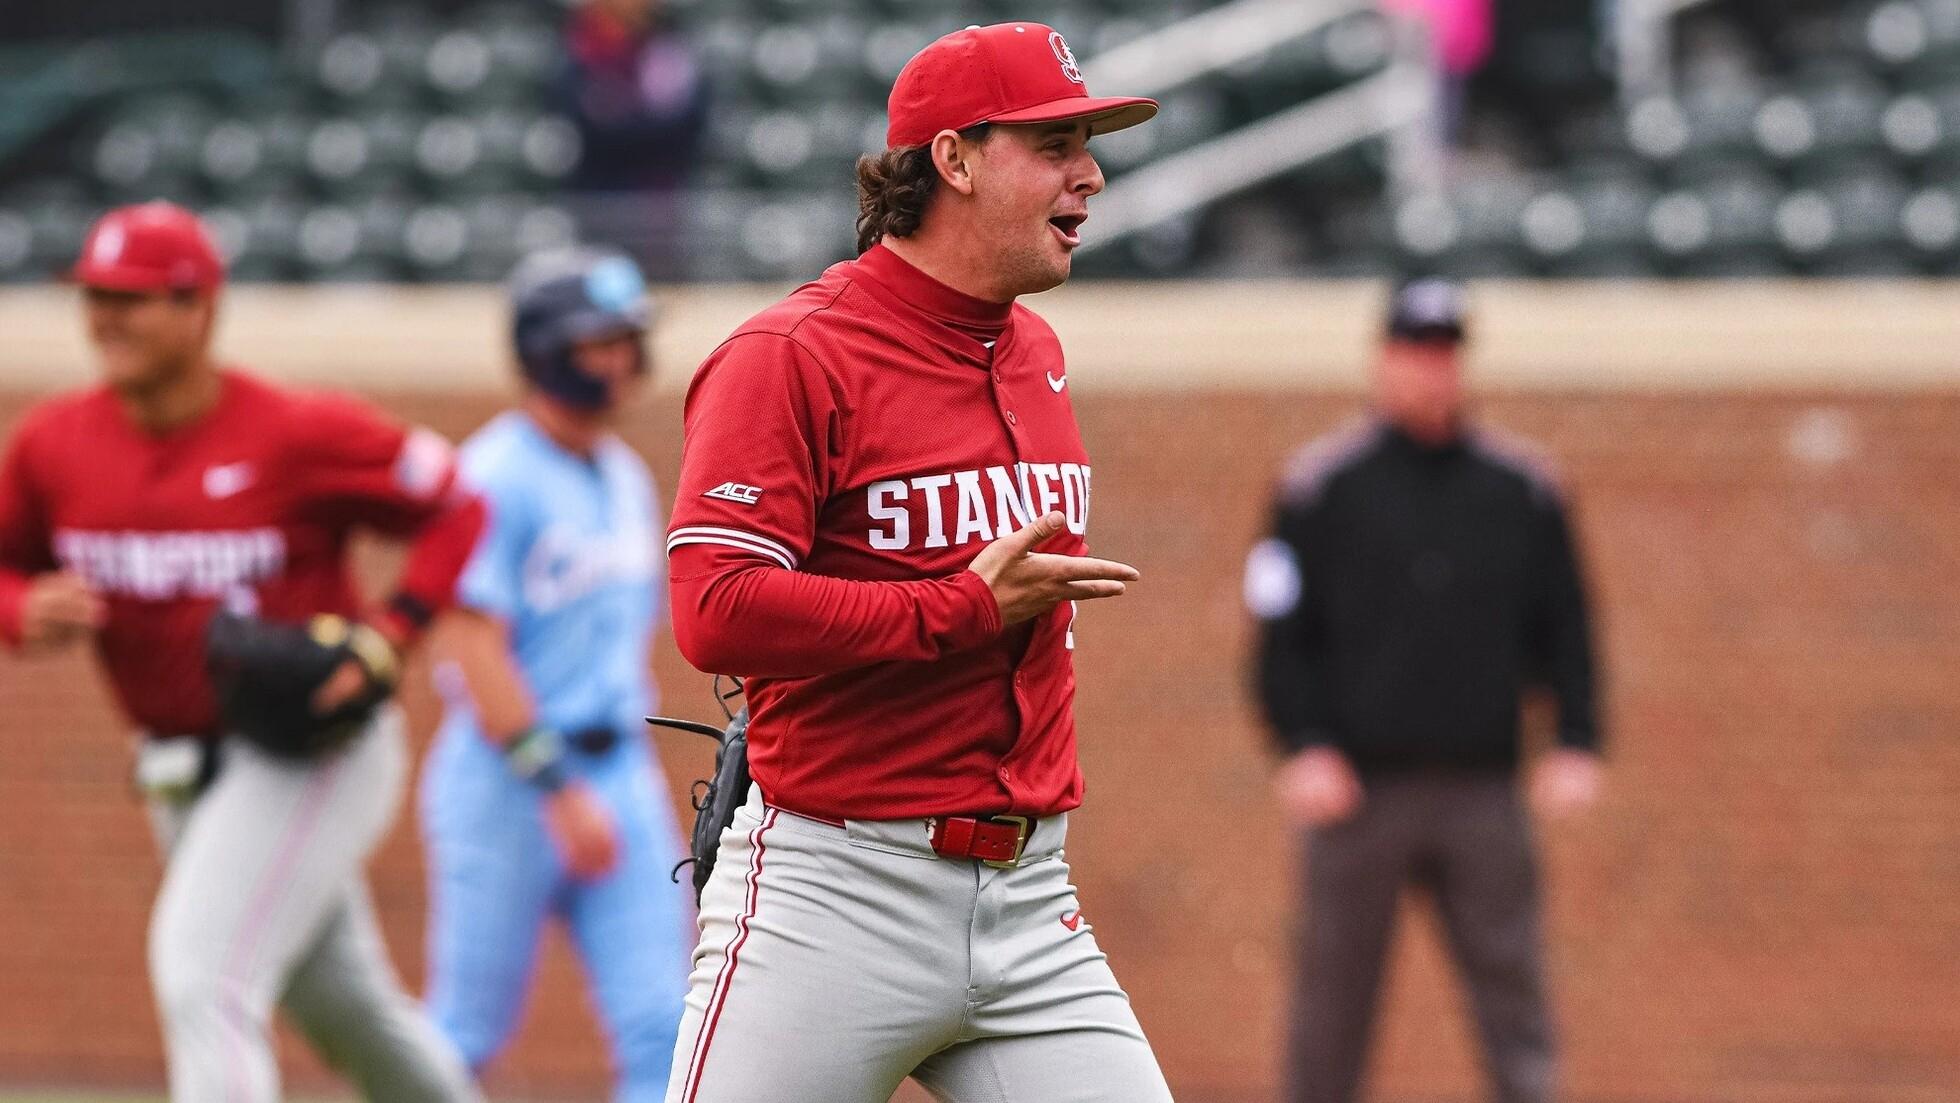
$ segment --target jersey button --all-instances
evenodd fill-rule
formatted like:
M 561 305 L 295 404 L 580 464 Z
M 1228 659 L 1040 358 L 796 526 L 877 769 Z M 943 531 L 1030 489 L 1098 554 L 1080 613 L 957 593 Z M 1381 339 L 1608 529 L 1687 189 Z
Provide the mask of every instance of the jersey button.
M 1004 377 L 1003 373 L 999 371 L 995 371 L 993 374 L 994 381 L 998 384 L 1004 384 Z
M 999 771 L 1000 778 L 1004 781 L 1011 781 L 1013 776 L 1010 768 L 1002 767 Z
M 1011 426 L 1017 424 L 1017 418 L 1014 412 L 1008 410 L 1005 414 L 1005 421 Z

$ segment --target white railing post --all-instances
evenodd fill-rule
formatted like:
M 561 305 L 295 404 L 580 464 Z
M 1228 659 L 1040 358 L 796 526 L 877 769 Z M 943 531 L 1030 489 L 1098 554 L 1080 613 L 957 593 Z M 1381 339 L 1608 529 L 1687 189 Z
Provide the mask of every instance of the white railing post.
M 1120 89 L 1126 94 L 1155 96 L 1213 72 L 1256 57 L 1275 46 L 1306 35 L 1344 16 L 1375 8 L 1374 0 L 1231 0 L 1218 6 L 1143 35 L 1092 58 L 1083 68 L 1089 87 Z
M 1282 174 L 1371 137 L 1418 124 L 1425 93 L 1406 73 L 1391 69 L 1147 165 L 1116 180 L 1096 202 L 1093 219 L 1099 228 L 1080 248 L 1093 252 L 1135 233 Z
M 1429 28 L 1418 19 L 1394 18 L 1394 53 L 1389 72 L 1397 74 L 1399 80 L 1387 87 L 1399 105 L 1384 102 L 1383 132 L 1387 135 L 1389 158 L 1388 168 L 1390 189 L 1398 194 L 1439 191 L 1444 184 L 1451 150 L 1442 115 L 1442 73 Z
M 1623 104 L 1630 105 L 1650 96 L 1670 92 L 1673 85 L 1673 21 L 1678 14 L 1706 0 L 1619 0 L 1614 7 L 1614 48 L 1620 97 Z
M 1390 183 L 1397 191 L 1434 190 L 1444 185 L 1447 152 L 1441 141 L 1439 78 L 1423 28 L 1398 20 L 1391 63 L 1381 72 L 1134 170 L 1112 181 L 1094 209 L 1098 229 L 1081 248 L 1091 252 L 1370 138 L 1385 136 L 1390 140 Z M 1139 38 L 1090 60 L 1083 68 L 1091 85 L 1155 96 L 1322 28 L 1347 15 L 1376 9 L 1375 0 L 1235 0 Z

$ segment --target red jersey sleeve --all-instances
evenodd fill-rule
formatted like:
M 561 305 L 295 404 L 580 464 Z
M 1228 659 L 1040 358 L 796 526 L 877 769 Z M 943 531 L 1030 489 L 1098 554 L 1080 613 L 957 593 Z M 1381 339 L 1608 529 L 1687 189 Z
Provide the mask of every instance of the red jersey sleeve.
M 730 339 L 709 358 L 691 384 L 685 407 L 682 467 L 668 539 L 669 551 L 695 544 L 750 552 L 793 571 L 811 549 L 820 503 L 829 495 L 832 470 L 841 457 L 842 411 L 827 372 L 793 339 L 773 334 L 745 334 Z
M 365 403 L 346 396 L 317 395 L 297 401 L 295 438 L 301 445 L 292 473 L 304 513 L 335 527 L 368 527 L 412 541 L 396 591 L 381 616 L 384 627 L 399 640 L 410 638 L 453 601 L 456 583 L 487 518 L 483 502 L 457 481 L 453 446 L 432 430 L 401 425 Z
M 303 512 L 317 520 L 339 525 L 369 527 L 397 536 L 411 534 L 442 507 L 455 479 L 454 451 L 448 441 L 430 430 L 405 426 L 363 402 L 347 396 L 321 394 L 296 399 L 292 413 L 296 422 L 292 436 L 298 446 L 291 473 Z
M 803 347 L 786 335 L 753 333 L 734 336 L 712 355 L 692 382 L 686 404 L 682 466 L 667 543 L 674 636 L 682 653 L 699 669 L 727 674 L 790 677 L 829 673 L 885 661 L 928 660 L 989 641 L 1001 631 L 998 609 L 985 583 L 969 571 L 938 579 L 878 583 L 817 576 L 797 570 L 816 537 L 817 519 L 842 459 L 845 411 L 828 373 Z
M 0 457 L 0 641 L 14 647 L 20 644 L 22 606 L 32 575 L 55 568 L 44 510 L 29 468 L 31 422 L 22 424 L 9 440 L 4 455 Z

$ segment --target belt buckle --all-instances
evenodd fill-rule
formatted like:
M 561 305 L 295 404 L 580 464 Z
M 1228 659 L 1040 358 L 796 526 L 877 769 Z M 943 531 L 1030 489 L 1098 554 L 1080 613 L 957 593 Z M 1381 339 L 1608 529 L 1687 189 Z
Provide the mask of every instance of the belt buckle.
M 990 822 L 1014 824 L 1018 828 L 1012 858 L 1001 860 L 982 860 L 985 866 L 997 869 L 1010 869 L 1017 868 L 1029 837 L 1031 820 L 1029 816 L 1002 814 L 988 817 Z

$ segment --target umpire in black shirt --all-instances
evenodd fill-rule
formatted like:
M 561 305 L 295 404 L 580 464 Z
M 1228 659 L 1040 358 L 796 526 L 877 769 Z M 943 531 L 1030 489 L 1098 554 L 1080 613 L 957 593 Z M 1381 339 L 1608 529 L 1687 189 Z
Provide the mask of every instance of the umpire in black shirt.
M 1537 758 L 1528 790 L 1541 815 L 1556 818 L 1590 805 L 1600 786 L 1593 663 L 1584 590 L 1560 490 L 1529 450 L 1468 424 L 1461 373 L 1462 289 L 1443 280 L 1419 280 L 1397 288 L 1373 377 L 1371 417 L 1305 447 L 1284 476 L 1271 533 L 1248 557 L 1246 601 L 1260 621 L 1256 680 L 1265 715 L 1286 756 L 1277 784 L 1287 814 L 1307 829 L 1304 887 L 1307 911 L 1300 948 L 1287 1097 L 1295 1103 L 1349 1103 L 1356 1098 L 1399 895 L 1406 884 L 1426 890 L 1440 910 L 1450 949 L 1468 985 L 1496 1097 L 1504 1103 L 1547 1103 L 1554 1098 L 1554 1040 L 1543 988 L 1535 860 L 1519 789 L 1521 692 L 1542 684 L 1557 697 L 1558 745 Z

